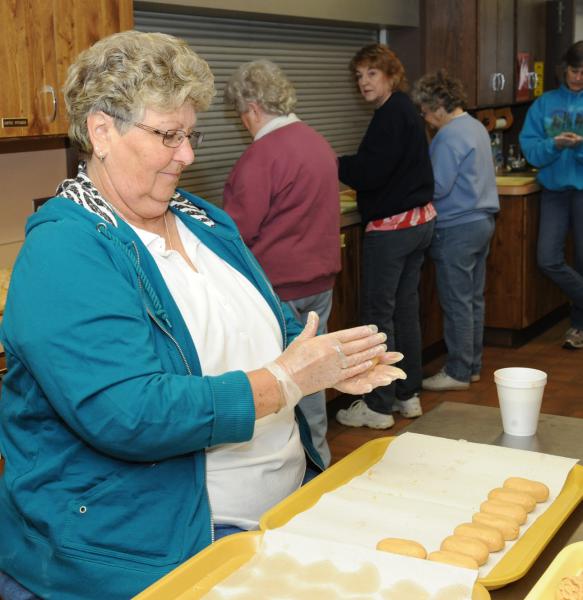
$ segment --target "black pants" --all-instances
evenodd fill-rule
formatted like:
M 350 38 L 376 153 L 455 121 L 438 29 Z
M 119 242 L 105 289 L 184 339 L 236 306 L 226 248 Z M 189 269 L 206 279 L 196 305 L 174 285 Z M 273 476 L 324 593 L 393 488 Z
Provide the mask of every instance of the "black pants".
M 431 242 L 434 225 L 434 220 L 424 224 L 409 228 L 392 231 L 374 231 L 365 234 L 363 245 L 362 281 L 361 294 L 361 324 L 374 324 L 387 335 L 388 349 L 404 353 L 404 359 L 397 365 L 407 373 L 407 380 L 397 380 L 388 386 L 380 387 L 363 397 L 369 409 L 385 414 L 392 413 L 394 400 L 406 400 L 420 391 L 422 378 L 422 345 L 419 308 L 419 287 L 420 275 L 425 253 Z

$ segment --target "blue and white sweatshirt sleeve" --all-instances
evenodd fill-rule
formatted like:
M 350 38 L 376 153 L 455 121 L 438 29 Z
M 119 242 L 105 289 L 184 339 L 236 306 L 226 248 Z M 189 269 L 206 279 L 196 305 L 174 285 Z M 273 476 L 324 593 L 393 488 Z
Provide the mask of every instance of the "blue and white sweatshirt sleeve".
M 528 112 L 519 139 L 521 148 L 528 162 L 539 170 L 538 179 L 542 186 L 550 190 L 583 189 L 583 143 L 571 148 L 557 148 L 554 138 L 561 133 L 568 131 L 583 135 L 583 92 L 575 93 L 562 86 L 561 88 L 546 93 L 532 104 Z

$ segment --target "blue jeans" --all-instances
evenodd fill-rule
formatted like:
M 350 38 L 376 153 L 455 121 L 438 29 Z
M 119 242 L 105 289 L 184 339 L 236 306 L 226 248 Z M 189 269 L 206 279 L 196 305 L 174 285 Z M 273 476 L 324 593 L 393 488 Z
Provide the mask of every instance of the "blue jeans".
M 483 338 L 485 305 L 484 296 L 486 265 L 490 242 L 495 227 L 493 215 L 472 222 L 444 228 L 436 228 L 430 249 L 430 255 L 436 267 L 436 280 L 439 299 L 443 313 L 444 325 L 444 338 L 448 353 L 445 365 L 445 372 L 454 379 L 464 382 L 470 382 L 470 376 L 479 374 L 482 366 Z
M 434 225 L 434 220 L 421 225 L 394 231 L 374 231 L 364 234 L 363 246 L 361 300 L 361 324 L 377 324 L 379 330 L 387 334 L 387 345 L 389 350 L 395 350 L 404 354 L 404 359 L 397 365 L 407 373 L 407 380 L 397 380 L 388 386 L 379 387 L 363 397 L 369 409 L 384 414 L 392 413 L 394 400 L 407 400 L 420 391 L 422 376 L 422 346 L 420 322 L 419 291 L 420 274 L 425 252 L 431 241 Z
M 583 190 L 550 191 L 546 189 L 542 191 L 540 203 L 540 218 L 537 255 L 538 264 L 543 273 L 553 281 L 569 298 L 572 304 L 571 313 L 571 326 L 577 329 L 583 329 Z M 570 229 L 574 247 L 574 265 L 570 266 L 565 261 L 565 242 Z
M 40 600 L 40 598 L 22 586 L 8 575 L 0 571 L 0 597 L 3 600 Z
M 328 466 L 332 458 L 326 437 L 328 426 L 325 391 L 320 391 L 305 397 L 300 401 L 299 405 L 309 425 L 313 444 L 322 459 L 324 466 Z M 305 325 L 310 311 L 315 311 L 319 316 L 318 336 L 327 332 L 327 323 L 332 307 L 332 289 L 324 292 L 307 297 L 286 302 L 298 320 Z
M 227 524 L 220 524 L 215 526 L 215 531 L 214 542 L 224 537 L 238 533 L 244 532 L 245 530 L 236 526 Z M 315 470 L 307 466 L 302 485 L 304 485 L 316 477 L 319 473 Z M 20 600 L 19 598 L 14 600 Z

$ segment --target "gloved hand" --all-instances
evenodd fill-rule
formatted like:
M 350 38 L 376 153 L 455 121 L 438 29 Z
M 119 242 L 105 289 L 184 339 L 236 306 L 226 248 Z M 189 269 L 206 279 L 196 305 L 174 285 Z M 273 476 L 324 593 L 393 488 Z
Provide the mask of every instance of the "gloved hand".
M 396 352 L 387 352 L 379 357 L 379 361 L 372 368 L 361 374 L 349 379 L 340 382 L 333 387 L 343 393 L 358 395 L 368 393 L 377 387 L 388 385 L 396 379 L 406 379 L 406 373 L 401 369 L 396 367 L 390 366 L 402 360 L 403 354 Z
M 366 372 L 374 366 L 371 359 L 381 356 L 386 353 L 386 335 L 378 332 L 376 326 L 362 326 L 322 335 L 316 337 L 319 317 L 315 312 L 311 312 L 303 331 L 276 360 L 265 367 L 278 379 L 287 406 L 292 408 L 302 397 L 329 387 L 333 387 L 342 381 L 354 378 Z M 370 375 L 366 382 L 370 383 L 376 379 Z M 387 378 L 382 376 L 382 371 L 378 371 L 380 377 L 384 382 Z

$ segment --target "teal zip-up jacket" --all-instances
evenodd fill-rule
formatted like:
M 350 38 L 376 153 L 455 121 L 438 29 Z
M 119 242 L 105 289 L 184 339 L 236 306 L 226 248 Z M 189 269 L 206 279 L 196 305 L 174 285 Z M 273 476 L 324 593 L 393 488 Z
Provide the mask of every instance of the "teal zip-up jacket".
M 150 253 L 132 229 L 122 221 L 117 229 L 69 199 L 54 198 L 27 221 L 25 242 L 14 267 L 1 334 L 8 366 L 0 401 L 0 451 L 6 460 L 4 476 L 0 478 L 0 568 L 39 596 L 58 600 L 129 599 L 212 542 L 213 527 L 206 486 L 204 449 L 218 444 L 247 441 L 253 436 L 255 415 L 252 393 L 247 376 L 239 370 L 218 376 L 201 376 L 199 357 L 180 313 Z M 250 280 L 263 295 L 279 320 L 285 346 L 301 331 L 301 326 L 278 300 L 264 274 L 226 212 L 182 190 L 182 195 L 204 210 L 217 225 L 212 228 L 176 210 L 176 214 L 201 241 Z M 310 440 L 308 425 L 297 410 L 301 435 L 309 457 L 321 469 L 322 463 Z
M 557 149 L 553 138 L 563 132 L 573 132 L 583 136 L 583 92 L 573 92 L 564 85 L 557 89 L 547 92 L 535 101 L 529 109 L 522 129 L 519 136 L 520 146 L 528 162 L 539 170 L 537 177 L 540 184 L 548 190 L 559 191 L 572 189 L 583 190 L 583 143 L 571 148 Z

